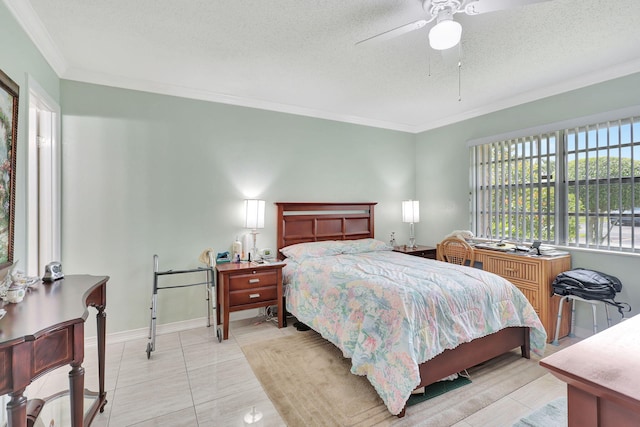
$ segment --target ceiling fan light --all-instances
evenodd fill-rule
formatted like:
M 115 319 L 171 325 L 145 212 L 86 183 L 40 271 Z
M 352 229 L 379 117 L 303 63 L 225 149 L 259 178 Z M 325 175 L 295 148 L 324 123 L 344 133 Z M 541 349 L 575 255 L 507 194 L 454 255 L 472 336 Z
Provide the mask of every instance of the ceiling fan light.
M 444 20 L 440 20 L 435 26 L 433 26 L 429 32 L 429 42 L 432 49 L 439 50 L 445 50 L 455 46 L 460 42 L 462 30 L 461 24 L 451 19 Z

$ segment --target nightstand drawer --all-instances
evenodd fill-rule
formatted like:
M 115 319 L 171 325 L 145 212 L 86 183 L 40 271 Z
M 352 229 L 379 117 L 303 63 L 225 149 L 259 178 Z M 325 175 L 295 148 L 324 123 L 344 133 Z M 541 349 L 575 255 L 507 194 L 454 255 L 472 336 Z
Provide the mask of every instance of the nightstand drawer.
M 277 299 L 277 286 L 272 286 L 268 287 L 263 287 L 245 290 L 229 292 L 229 304 L 233 307 L 241 305 L 252 304 Z
M 255 270 L 249 273 L 234 274 L 229 277 L 229 291 L 236 291 L 257 288 L 271 286 L 275 287 L 278 281 L 277 270 L 263 271 L 259 271 Z

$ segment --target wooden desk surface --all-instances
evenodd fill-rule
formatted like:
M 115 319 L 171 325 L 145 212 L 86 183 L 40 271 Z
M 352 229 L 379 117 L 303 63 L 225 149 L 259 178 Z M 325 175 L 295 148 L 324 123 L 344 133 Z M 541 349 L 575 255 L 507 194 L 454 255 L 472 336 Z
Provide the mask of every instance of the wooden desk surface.
M 626 406 L 640 407 L 640 314 L 633 317 L 541 360 L 540 365 L 546 368 L 569 384 L 578 386 L 594 395 L 608 398 Z
M 102 412 L 107 401 L 104 388 L 106 317 L 105 309 L 107 276 L 73 275 L 51 283 L 40 282 L 29 291 L 22 302 L 15 304 L 1 304 L 7 313 L 0 321 L 0 394 L 8 393 L 11 397 L 7 405 L 8 425 L 12 427 L 23 427 L 29 424 L 27 420 L 34 421 L 44 401 L 32 407 L 36 412 L 27 414 L 28 403 L 24 391 L 32 380 L 63 365 L 69 364 L 70 423 L 74 427 L 89 426 L 98 411 Z M 99 390 L 96 398 L 86 414 L 84 410 L 84 371 L 82 364 L 84 357 L 84 323 L 88 315 L 88 305 L 97 309 L 98 364 Z
M 0 303 L 0 308 L 4 308 L 8 312 L 0 321 L 0 346 L 15 341 L 37 338 L 53 326 L 63 323 L 85 322 L 89 312 L 85 305 L 87 298 L 92 291 L 106 282 L 110 278 L 84 275 L 71 275 L 52 283 L 41 282 L 28 291 L 23 301 L 16 304 Z

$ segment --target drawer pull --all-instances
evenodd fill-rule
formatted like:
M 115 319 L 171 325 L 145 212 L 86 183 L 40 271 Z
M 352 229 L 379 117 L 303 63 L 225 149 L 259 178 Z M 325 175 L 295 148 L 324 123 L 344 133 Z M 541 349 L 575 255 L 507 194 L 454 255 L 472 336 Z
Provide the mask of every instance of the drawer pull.
M 505 268 L 504 270 L 508 272 L 516 272 L 519 270 L 515 268 Z
M 256 278 L 254 279 L 249 279 L 249 283 L 252 284 L 261 282 L 260 281 L 260 279 Z
M 252 299 L 261 297 L 260 296 L 260 294 L 258 293 L 254 293 L 256 294 L 249 294 L 249 298 Z

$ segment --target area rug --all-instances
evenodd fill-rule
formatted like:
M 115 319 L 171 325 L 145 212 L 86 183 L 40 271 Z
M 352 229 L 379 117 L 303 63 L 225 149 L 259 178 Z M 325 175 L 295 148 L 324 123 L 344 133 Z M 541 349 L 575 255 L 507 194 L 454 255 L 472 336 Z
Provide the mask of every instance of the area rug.
M 288 426 L 414 426 L 418 425 L 441 426 L 450 426 L 544 375 L 547 371 L 538 365 L 538 360 L 521 358 L 518 350 L 507 353 L 469 370 L 472 383 L 453 390 L 422 403 L 408 407 L 404 418 L 392 416 L 367 379 L 350 373 L 350 360 L 343 357 L 341 351 L 312 330 L 281 338 L 245 345 L 242 349 L 253 371 L 282 418 Z
M 522 418 L 518 422 L 512 425 L 514 427 L 562 427 L 567 426 L 568 421 L 567 410 L 567 401 L 566 396 L 555 400 L 547 404 L 541 408 Z

